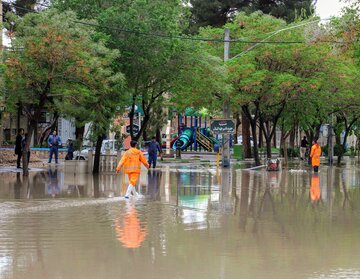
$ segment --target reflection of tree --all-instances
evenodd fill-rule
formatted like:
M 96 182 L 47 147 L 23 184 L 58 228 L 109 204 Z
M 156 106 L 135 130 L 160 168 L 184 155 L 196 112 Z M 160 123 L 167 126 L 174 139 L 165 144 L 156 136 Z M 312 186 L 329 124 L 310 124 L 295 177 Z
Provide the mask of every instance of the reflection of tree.
M 14 198 L 16 199 L 20 199 L 21 197 L 20 193 L 21 193 L 22 182 L 21 181 L 20 174 L 18 171 L 16 174 L 16 182 L 14 184 Z
M 348 204 L 351 210 L 353 210 L 353 205 L 348 193 L 348 191 L 346 185 L 346 180 L 343 172 L 341 176 L 342 180 L 342 187 L 344 195 L 343 204 L 342 206 L 344 210 L 346 206 Z
M 149 170 L 148 173 L 148 184 L 147 188 L 148 190 L 147 195 L 149 195 L 152 200 L 160 200 L 160 185 L 162 174 L 163 173 L 155 170 Z
M 94 198 L 99 198 L 100 196 L 100 176 L 97 174 L 93 174 L 93 178 L 94 192 Z
M 240 229 L 244 231 L 245 231 L 247 222 L 248 211 L 249 207 L 248 201 L 249 201 L 250 180 L 250 173 L 247 171 L 242 171 L 241 176 L 241 182 L 240 203 Z

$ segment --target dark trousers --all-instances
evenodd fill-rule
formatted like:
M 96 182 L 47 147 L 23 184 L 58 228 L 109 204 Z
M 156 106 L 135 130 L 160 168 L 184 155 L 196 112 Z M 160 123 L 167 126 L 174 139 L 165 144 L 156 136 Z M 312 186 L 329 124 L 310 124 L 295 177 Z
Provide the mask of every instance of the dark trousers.
M 314 167 L 314 172 L 317 173 L 318 171 L 319 166 L 314 166 L 313 169 Z
M 22 152 L 19 152 L 17 155 L 17 168 L 20 168 L 22 155 Z
M 154 169 L 156 166 L 157 157 L 157 153 L 149 153 L 149 157 L 148 162 L 151 168 L 151 164 L 152 165 Z
M 52 146 L 51 148 L 50 146 L 49 162 L 47 163 L 51 163 L 53 154 L 55 154 L 55 162 L 58 163 L 58 146 Z

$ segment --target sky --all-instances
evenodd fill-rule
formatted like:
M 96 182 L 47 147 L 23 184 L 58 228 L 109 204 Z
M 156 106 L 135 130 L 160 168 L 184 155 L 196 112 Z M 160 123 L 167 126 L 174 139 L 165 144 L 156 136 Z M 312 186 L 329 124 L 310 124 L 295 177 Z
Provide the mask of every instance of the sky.
M 345 4 L 343 1 L 337 0 L 317 0 L 316 9 L 316 14 L 318 14 L 322 20 L 323 19 L 328 18 L 332 16 L 336 16 L 340 14 L 341 10 L 341 8 L 345 6 Z

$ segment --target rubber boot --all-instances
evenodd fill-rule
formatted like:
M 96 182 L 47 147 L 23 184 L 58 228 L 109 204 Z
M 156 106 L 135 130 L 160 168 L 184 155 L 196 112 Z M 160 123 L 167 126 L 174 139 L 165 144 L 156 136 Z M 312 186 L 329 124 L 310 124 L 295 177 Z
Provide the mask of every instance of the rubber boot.
M 136 190 L 135 186 L 130 187 L 133 189 L 131 189 L 131 193 L 132 193 L 134 197 L 138 197 L 139 195 L 136 191 Z
M 129 197 L 131 194 L 133 186 L 130 184 L 129 185 L 126 192 L 125 197 L 125 198 L 129 198 Z

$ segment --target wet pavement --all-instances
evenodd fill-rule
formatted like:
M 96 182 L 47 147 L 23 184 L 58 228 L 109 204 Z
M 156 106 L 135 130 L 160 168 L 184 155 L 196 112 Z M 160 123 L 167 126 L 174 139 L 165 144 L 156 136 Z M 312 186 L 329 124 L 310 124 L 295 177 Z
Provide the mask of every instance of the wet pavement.
M 321 166 L 319 175 L 313 175 L 306 165 L 292 164 L 289 169 L 278 172 L 267 172 L 263 170 L 218 170 L 212 165 L 177 165 L 165 166 L 142 174 L 138 191 L 142 192 L 143 198 L 126 200 L 122 198 L 127 186 L 127 178 L 123 175 L 106 174 L 96 177 L 64 173 L 61 166 L 51 166 L 43 172 L 31 172 L 27 180 L 19 173 L 0 173 L 0 278 L 360 278 L 360 173 L 358 167 L 351 162 L 343 168 Z

